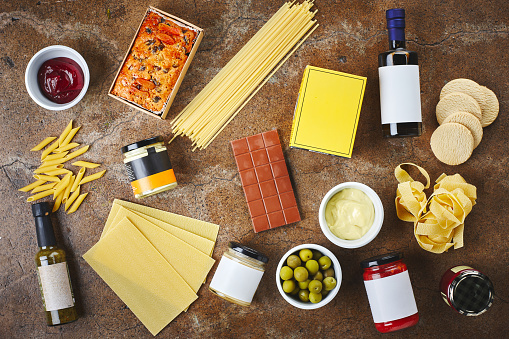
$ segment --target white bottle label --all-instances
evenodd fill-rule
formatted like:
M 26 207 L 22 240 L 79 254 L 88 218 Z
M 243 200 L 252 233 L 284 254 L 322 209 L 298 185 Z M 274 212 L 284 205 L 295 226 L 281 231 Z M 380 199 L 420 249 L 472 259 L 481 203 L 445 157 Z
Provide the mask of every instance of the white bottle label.
M 45 266 L 38 267 L 38 273 L 43 296 L 46 311 L 54 311 L 69 308 L 75 305 L 71 290 L 71 286 L 66 262 L 61 263 Z
M 404 271 L 395 275 L 378 279 L 364 281 L 374 322 L 379 323 L 388 322 L 407 317 L 418 312 L 411 284 L 408 271 Z
M 412 122 L 422 122 L 420 93 L 419 72 L 419 67 L 416 65 L 399 65 L 397 66 L 391 66 L 379 67 L 380 98 L 381 108 L 381 118 L 382 124 Z
M 218 266 L 210 285 L 210 288 L 236 299 L 249 303 L 251 302 L 264 272 L 254 269 L 223 256 Z

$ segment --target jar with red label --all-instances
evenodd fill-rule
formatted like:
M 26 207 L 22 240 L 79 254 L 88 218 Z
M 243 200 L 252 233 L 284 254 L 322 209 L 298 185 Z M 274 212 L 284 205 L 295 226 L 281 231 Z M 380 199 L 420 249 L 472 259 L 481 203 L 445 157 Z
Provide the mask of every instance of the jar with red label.
M 441 294 L 444 300 L 448 305 L 459 313 L 468 316 L 477 316 L 485 312 L 492 305 L 494 293 L 494 288 L 489 278 L 479 271 L 469 266 L 455 266 L 446 271 L 441 279 L 440 286 Z
M 403 254 L 399 252 L 377 256 L 361 261 L 361 265 L 364 270 L 363 277 L 366 290 L 372 314 L 377 330 L 382 333 L 392 332 L 413 326 L 418 323 L 419 317 L 417 308 L 407 267 L 402 260 Z

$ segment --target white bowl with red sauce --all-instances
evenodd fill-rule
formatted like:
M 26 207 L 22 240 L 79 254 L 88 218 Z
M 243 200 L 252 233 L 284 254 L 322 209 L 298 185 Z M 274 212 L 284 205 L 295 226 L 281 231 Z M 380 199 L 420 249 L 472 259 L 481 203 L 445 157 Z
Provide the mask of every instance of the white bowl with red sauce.
M 36 53 L 28 63 L 25 74 L 25 82 L 27 90 L 31 98 L 40 106 L 49 110 L 64 110 L 72 107 L 78 103 L 85 95 L 89 86 L 90 78 L 88 66 L 84 58 L 76 51 L 70 47 L 59 45 L 53 45 L 45 48 Z M 39 79 L 39 72 L 42 71 L 41 67 L 45 64 L 52 63 L 53 67 L 58 64 L 62 64 L 61 69 L 65 70 L 63 74 L 75 73 L 78 80 L 74 80 L 74 84 L 69 85 L 69 78 L 62 79 L 51 74 L 41 83 L 56 86 L 51 88 L 40 84 Z M 71 88 L 65 92 L 61 88 Z M 69 101 L 64 103 L 58 103 L 66 100 Z M 56 61 L 51 62 L 49 61 L 56 58 Z M 50 96 L 54 100 L 49 100 Z M 69 95 L 64 98 L 63 95 Z M 48 91 L 48 87 L 52 90 Z M 46 96 L 44 92 L 48 93 Z

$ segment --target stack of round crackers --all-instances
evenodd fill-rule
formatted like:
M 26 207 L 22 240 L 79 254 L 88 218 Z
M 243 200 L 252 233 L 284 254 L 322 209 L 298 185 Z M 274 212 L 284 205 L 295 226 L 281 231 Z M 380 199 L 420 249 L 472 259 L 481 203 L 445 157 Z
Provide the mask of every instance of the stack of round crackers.
M 474 81 L 460 78 L 448 82 L 442 89 L 440 95 L 440 100 L 436 107 L 436 114 L 438 122 L 441 125 L 434 131 L 430 142 L 432 151 L 439 160 L 444 163 L 450 165 L 458 165 L 463 163 L 469 159 L 474 149 L 478 146 L 482 139 L 483 135 L 483 127 L 489 126 L 498 116 L 499 108 L 499 102 L 494 92 L 487 88 L 478 84 Z

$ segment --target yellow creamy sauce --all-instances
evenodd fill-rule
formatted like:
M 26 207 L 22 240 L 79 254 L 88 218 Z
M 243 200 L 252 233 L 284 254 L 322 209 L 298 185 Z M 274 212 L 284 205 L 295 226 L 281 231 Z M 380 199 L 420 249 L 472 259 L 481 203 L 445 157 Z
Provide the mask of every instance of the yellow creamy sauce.
M 346 188 L 335 194 L 327 203 L 325 211 L 325 217 L 328 227 L 334 235 L 342 239 L 349 240 L 354 240 L 359 239 L 366 234 L 373 224 L 375 213 L 373 202 L 364 192 L 358 189 Z

